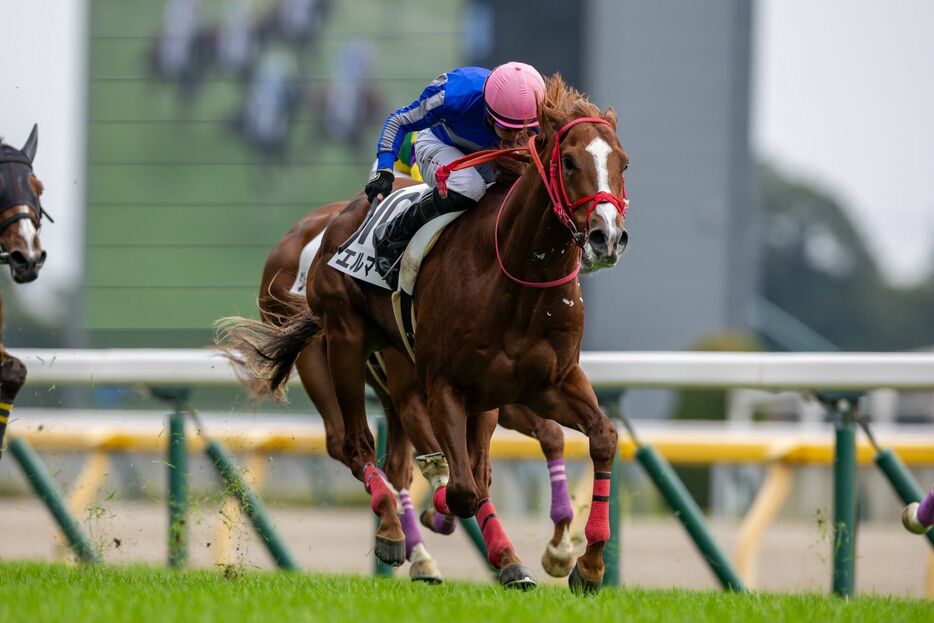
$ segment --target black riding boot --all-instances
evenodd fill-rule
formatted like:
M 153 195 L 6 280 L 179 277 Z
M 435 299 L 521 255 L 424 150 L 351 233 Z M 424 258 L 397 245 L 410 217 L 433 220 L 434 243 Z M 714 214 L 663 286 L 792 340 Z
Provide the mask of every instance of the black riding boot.
M 374 245 L 377 255 L 376 270 L 393 289 L 397 289 L 402 256 L 408 244 L 417 231 L 430 220 L 445 213 L 464 210 L 477 203 L 458 193 L 449 191 L 447 197 L 442 198 L 436 188 L 432 193 L 426 195 L 417 203 L 412 204 L 403 214 L 389 222 L 378 225 L 374 233 Z

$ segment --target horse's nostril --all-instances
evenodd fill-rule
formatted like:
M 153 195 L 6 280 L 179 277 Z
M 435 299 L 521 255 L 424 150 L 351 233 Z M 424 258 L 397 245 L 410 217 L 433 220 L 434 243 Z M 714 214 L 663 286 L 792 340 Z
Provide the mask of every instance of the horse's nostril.
M 10 263 L 14 265 L 23 266 L 27 264 L 27 260 L 24 254 L 18 250 L 14 250 L 9 255 L 9 259 Z
M 40 255 L 38 259 L 37 264 L 38 267 L 42 267 L 44 264 L 46 260 L 47 255 L 46 251 L 43 250 Z
M 629 237 L 628 232 L 624 229 L 621 233 L 620 237 L 617 244 L 618 253 L 622 253 L 628 245 Z
M 606 248 L 607 241 L 606 236 L 602 231 L 598 230 L 594 230 L 590 232 L 588 237 L 590 244 L 596 249 L 602 250 Z

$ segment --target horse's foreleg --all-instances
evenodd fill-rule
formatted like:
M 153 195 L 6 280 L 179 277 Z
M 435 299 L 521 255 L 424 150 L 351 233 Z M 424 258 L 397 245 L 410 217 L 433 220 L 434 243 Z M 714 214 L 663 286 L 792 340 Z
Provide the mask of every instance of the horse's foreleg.
M 12 410 L 14 400 L 25 382 L 26 376 L 26 368 L 22 362 L 0 347 L 0 458 L 2 454 L 5 432 Z
M 566 577 L 570 572 L 574 563 L 573 548 L 570 537 L 570 525 L 573 518 L 573 512 L 568 490 L 564 455 L 564 434 L 560 425 L 553 421 L 538 417 L 528 408 L 520 405 L 510 405 L 500 409 L 500 425 L 537 439 L 545 456 L 549 472 L 551 492 L 551 502 L 550 517 L 554 525 L 553 534 L 542 557 L 542 566 L 547 573 L 554 577 Z
M 447 462 L 450 473 L 447 485 L 436 489 L 433 500 L 436 511 L 446 515 L 455 515 L 466 518 L 474 516 L 477 511 L 479 498 L 471 467 L 467 444 L 467 413 L 463 401 L 449 385 L 442 381 L 436 381 L 427 385 L 428 395 L 428 406 L 433 430 Z
M 530 406 L 540 415 L 556 421 L 562 425 L 580 430 L 588 436 L 594 469 L 594 480 L 592 504 L 585 528 L 587 546 L 583 555 L 579 557 L 569 579 L 572 590 L 586 592 L 595 592 L 599 590 L 604 573 L 603 550 L 610 537 L 609 508 L 610 480 L 614 455 L 617 450 L 617 433 L 612 423 L 600 410 L 592 388 L 586 376 L 579 367 L 575 367 L 560 386 L 547 390 L 537 397 Z
M 497 424 L 498 414 L 495 410 L 472 414 L 468 422 L 468 448 L 473 476 L 476 483 L 480 500 L 476 518 L 481 530 L 487 552 L 487 560 L 499 570 L 499 580 L 502 586 L 509 588 L 529 589 L 535 586 L 535 582 L 530 572 L 520 560 L 498 517 L 490 496 L 490 487 L 492 480 L 492 467 L 490 455 L 490 440 Z
M 405 560 L 405 538 L 398 516 L 395 496 L 384 473 L 376 465 L 373 436 L 367 425 L 364 393 L 366 352 L 364 344 L 362 327 L 350 329 L 338 320 L 328 327 L 327 350 L 329 369 L 344 423 L 344 437 L 343 452 L 344 460 L 356 477 L 363 482 L 371 498 L 371 508 L 379 518 L 380 523 L 376 533 L 375 553 L 380 560 L 391 566 L 400 566 Z

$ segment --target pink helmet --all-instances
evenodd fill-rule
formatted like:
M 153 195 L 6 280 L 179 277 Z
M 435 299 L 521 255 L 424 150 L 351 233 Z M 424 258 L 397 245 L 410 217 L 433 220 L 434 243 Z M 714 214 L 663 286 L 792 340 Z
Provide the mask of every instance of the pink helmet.
M 537 104 L 544 98 L 545 90 L 544 80 L 537 70 L 528 64 L 517 62 L 507 62 L 495 68 L 486 79 L 483 92 L 488 112 L 498 124 L 511 128 L 534 127 L 538 126 L 537 113 Z

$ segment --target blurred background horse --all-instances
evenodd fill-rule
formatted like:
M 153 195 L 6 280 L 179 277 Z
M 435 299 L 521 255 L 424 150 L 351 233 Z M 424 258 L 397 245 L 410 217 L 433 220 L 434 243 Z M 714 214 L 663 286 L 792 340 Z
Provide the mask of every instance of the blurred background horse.
M 34 125 L 22 149 L 17 149 L 0 141 L 0 263 L 9 265 L 12 278 L 17 283 L 27 283 L 35 280 L 47 257 L 39 237 L 42 218 L 45 214 L 40 201 L 44 188 L 32 168 L 38 145 L 38 126 Z M 3 439 L 14 401 L 26 378 L 26 368 L 20 360 L 8 353 L 3 345 L 2 335 L 3 321 L 2 299 L 0 299 L 0 453 L 3 446 Z

